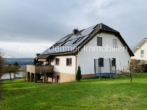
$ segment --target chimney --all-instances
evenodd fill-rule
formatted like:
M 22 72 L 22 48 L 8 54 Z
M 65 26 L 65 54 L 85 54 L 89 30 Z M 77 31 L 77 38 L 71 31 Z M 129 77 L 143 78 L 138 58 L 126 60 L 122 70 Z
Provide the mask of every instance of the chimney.
M 79 30 L 78 29 L 74 29 L 73 31 L 73 35 L 77 34 Z
M 36 53 L 36 57 L 40 55 L 40 53 Z

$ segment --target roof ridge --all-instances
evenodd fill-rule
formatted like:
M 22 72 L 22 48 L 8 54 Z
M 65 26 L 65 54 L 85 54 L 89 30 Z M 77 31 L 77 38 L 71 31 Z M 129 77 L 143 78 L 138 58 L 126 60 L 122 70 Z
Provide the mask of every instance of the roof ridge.
M 103 23 L 99 23 L 101 24 L 101 29 L 107 30 L 109 29 L 104 29 L 103 26 L 108 27 L 106 28 L 112 29 L 108 31 L 112 31 L 111 30 L 119 33 L 120 32 L 116 30 L 107 25 Z

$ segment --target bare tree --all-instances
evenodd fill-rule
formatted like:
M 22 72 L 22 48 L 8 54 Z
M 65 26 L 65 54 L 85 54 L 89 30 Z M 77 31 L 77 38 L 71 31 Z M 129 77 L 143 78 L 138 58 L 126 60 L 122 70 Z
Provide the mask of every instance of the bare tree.
M 132 82 L 132 74 L 136 73 L 137 69 L 136 68 L 136 63 L 132 63 L 130 64 L 128 60 L 128 66 L 124 66 L 122 69 L 121 64 L 120 65 L 121 70 L 118 70 L 119 72 L 126 76 L 130 78 L 130 82 Z
M 15 65 L 13 65 L 5 66 L 5 62 L 4 58 L 8 56 L 10 55 L 8 55 L 6 56 L 2 54 L 2 50 L 0 47 L 0 80 L 1 78 L 4 74 L 5 74 L 9 73 L 10 75 L 10 80 L 12 80 L 11 77 L 11 73 L 17 73 L 19 69 L 19 66 Z M 13 58 L 14 58 L 14 56 L 10 56 Z
M 1 48 L 0 51 L 0 80 L 1 78 L 5 72 L 5 62 L 3 56 L 1 52 Z
M 9 64 L 6 68 L 6 73 L 9 73 L 10 77 L 10 80 L 12 80 L 11 75 L 11 73 L 17 73 L 19 71 L 19 67 L 14 65 Z
M 0 79 L 2 77 L 5 72 L 5 62 L 3 58 L 2 57 L 1 55 L 0 57 Z
M 27 75 L 27 70 L 25 68 L 23 71 L 23 77 L 25 77 L 25 81 L 26 81 Z

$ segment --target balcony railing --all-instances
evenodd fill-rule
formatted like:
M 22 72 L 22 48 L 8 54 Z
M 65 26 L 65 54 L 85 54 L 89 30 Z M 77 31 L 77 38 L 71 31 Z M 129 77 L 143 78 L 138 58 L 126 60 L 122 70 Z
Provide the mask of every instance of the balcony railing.
M 46 66 L 39 66 L 31 65 L 27 65 L 26 68 L 27 68 L 27 72 L 34 73 L 53 73 L 53 67 L 55 66 L 48 66 L 50 65 Z

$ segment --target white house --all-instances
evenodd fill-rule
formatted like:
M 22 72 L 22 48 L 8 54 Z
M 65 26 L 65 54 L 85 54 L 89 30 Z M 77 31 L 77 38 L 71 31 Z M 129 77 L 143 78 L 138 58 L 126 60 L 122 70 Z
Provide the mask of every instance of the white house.
M 82 78 L 92 77 L 96 75 L 115 75 L 120 68 L 120 62 L 122 66 L 124 66 L 128 65 L 128 61 L 130 61 L 130 57 L 134 55 L 122 37 L 119 32 L 109 27 L 104 24 L 100 23 L 101 24 L 98 24 L 82 30 L 75 29 L 74 28 L 73 33 L 69 34 L 58 41 L 52 46 L 37 57 L 35 58 L 39 60 L 39 64 L 34 67 L 27 65 L 28 77 L 29 75 L 28 80 L 32 80 L 33 78 L 32 74 L 36 74 L 41 72 L 44 73 L 44 81 L 51 82 L 65 82 L 72 81 L 76 80 L 76 74 L 78 66 L 80 66 L 81 70 Z M 52 71 L 48 72 L 49 70 L 44 72 L 41 68 L 41 66 L 45 68 L 45 67 L 48 68 L 48 66 L 42 66 L 45 65 L 52 65 Z
M 134 55 L 134 56 L 131 57 L 131 59 L 142 60 L 146 60 L 147 62 L 147 38 L 145 38 L 140 42 L 138 43 L 132 51 L 133 51 Z

